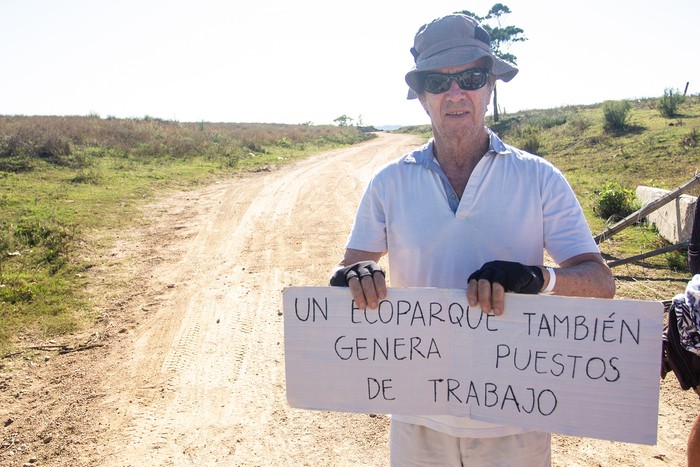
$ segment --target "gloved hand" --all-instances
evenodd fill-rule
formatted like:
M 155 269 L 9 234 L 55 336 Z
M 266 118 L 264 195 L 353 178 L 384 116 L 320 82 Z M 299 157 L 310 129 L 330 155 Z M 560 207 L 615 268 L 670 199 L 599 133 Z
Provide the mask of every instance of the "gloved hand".
M 485 263 L 481 268 L 470 275 L 468 281 L 484 279 L 492 283 L 498 283 L 502 285 L 506 292 L 512 292 L 528 294 L 538 294 L 544 285 L 544 277 L 541 269 L 537 266 L 529 266 L 516 262 L 496 260 Z
M 385 276 L 384 272 L 375 261 L 361 261 L 339 269 L 335 271 L 330 280 L 330 286 L 343 286 L 347 287 L 350 279 L 356 277 L 361 280 L 364 276 L 372 276 L 376 273 L 380 273 Z

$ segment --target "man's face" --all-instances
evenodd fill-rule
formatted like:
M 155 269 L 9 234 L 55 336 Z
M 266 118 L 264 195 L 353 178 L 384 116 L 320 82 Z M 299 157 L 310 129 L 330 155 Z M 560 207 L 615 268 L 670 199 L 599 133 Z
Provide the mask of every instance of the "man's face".
M 469 128 L 483 128 L 485 124 L 485 116 L 491 95 L 492 86 L 489 82 L 479 89 L 466 91 L 460 88 L 456 81 L 452 80 L 449 88 L 446 92 L 435 94 L 424 91 L 419 95 L 419 100 L 430 117 L 434 128 L 439 132 L 462 131 Z M 487 59 L 483 59 L 464 66 L 446 68 L 435 70 L 442 73 L 457 73 L 468 69 L 488 67 L 489 63 Z

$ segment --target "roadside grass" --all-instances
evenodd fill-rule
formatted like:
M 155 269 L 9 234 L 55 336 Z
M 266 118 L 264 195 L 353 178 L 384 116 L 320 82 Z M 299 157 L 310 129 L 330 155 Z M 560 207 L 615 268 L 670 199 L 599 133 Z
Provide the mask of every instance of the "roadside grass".
M 524 111 L 506 115 L 502 114 L 499 122 L 487 121 L 488 125 L 506 142 L 544 157 L 562 170 L 578 197 L 594 235 L 603 231 L 606 226 L 614 224 L 619 218 L 602 219 L 594 214 L 601 192 L 608 183 L 615 182 L 625 189 L 634 191 L 638 185 L 643 185 L 671 190 L 692 179 L 700 167 L 700 95 L 685 96 L 671 119 L 661 113 L 658 105 L 660 97 L 629 101 L 630 109 L 626 125 L 622 130 L 606 131 L 603 104 Z M 618 284 L 617 297 L 650 300 L 665 300 L 684 290 L 689 274 L 685 258 L 686 250 L 674 251 L 613 268 Z M 668 245 L 658 234 L 654 228 L 643 222 L 630 227 L 601 243 L 600 248 L 606 260 L 611 261 L 642 254 Z M 430 137 L 430 126 L 410 127 L 409 132 Z M 685 193 L 694 196 L 700 195 L 700 187 Z
M 95 318 L 84 290 L 87 271 L 93 266 L 82 259 L 81 250 L 93 247 L 87 244 L 87 233 L 131 224 L 137 220 L 139 207 L 166 189 L 184 189 L 238 172 L 287 163 L 313 153 L 358 142 L 372 136 L 353 127 L 261 124 L 181 123 L 148 118 L 124 120 L 94 117 L 0 117 L 0 352 L 6 352 L 22 340 L 48 339 L 76 331 Z

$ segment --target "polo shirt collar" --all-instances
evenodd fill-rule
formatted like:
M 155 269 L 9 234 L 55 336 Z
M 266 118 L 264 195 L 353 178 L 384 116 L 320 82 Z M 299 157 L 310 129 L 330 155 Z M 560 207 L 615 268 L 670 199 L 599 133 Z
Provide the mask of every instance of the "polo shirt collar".
M 505 154 L 509 152 L 505 145 L 497 135 L 489 129 L 489 135 L 490 141 L 489 148 L 489 152 L 493 152 L 497 154 Z
M 426 168 L 431 168 L 431 166 L 436 159 L 435 158 L 433 148 L 435 139 L 431 138 L 422 150 L 416 151 L 407 155 L 404 159 L 404 163 L 421 165 Z M 505 145 L 497 135 L 490 129 L 488 129 L 489 137 L 489 147 L 486 154 L 506 154 L 508 151 Z

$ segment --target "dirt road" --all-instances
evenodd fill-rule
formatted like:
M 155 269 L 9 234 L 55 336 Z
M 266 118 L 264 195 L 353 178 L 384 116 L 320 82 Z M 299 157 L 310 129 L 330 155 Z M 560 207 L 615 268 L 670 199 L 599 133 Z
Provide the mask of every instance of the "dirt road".
M 375 169 L 419 143 L 412 136 L 385 134 L 376 139 L 351 148 L 333 151 L 277 170 L 262 171 L 190 191 L 174 193 L 147 207 L 144 222 L 120 233 L 111 251 L 85 251 L 95 265 L 90 271 L 90 287 L 99 316 L 89 335 L 76 336 L 74 341 L 96 347 L 63 355 L 32 354 L 5 360 L 0 379 L 0 421 L 4 422 L 0 465 L 84 466 L 199 465 L 388 465 L 388 418 L 379 416 L 310 412 L 288 407 L 285 392 L 281 290 L 288 285 L 325 285 L 328 271 L 339 258 L 363 187 Z M 685 456 L 685 441 L 698 399 L 680 391 L 673 376 L 662 382 L 659 443 L 652 447 L 560 436 L 554 438 L 554 465 L 683 465 Z

